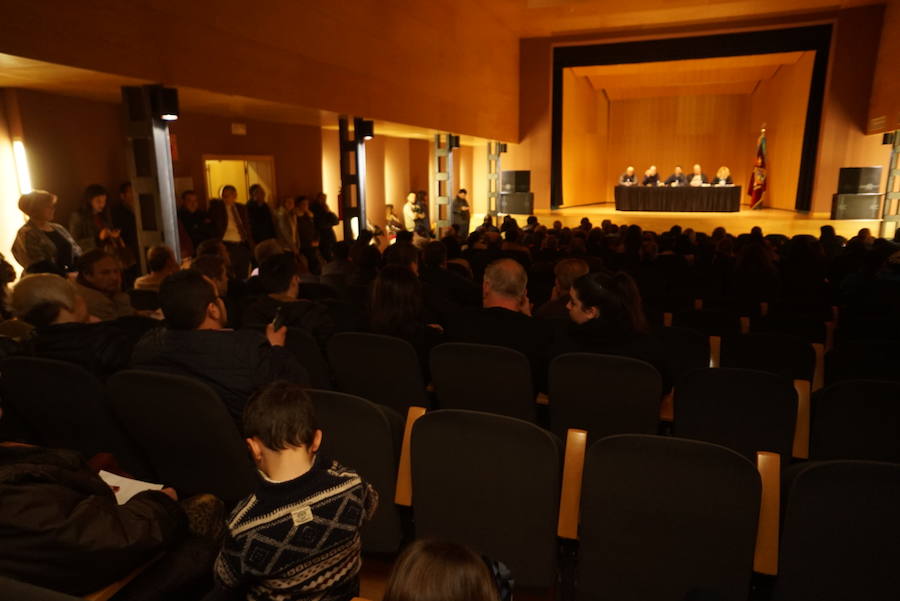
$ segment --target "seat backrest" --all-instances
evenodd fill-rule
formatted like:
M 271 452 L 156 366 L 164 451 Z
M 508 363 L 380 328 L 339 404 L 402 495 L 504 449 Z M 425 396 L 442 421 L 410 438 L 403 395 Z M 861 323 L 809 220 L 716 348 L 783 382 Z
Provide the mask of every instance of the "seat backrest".
M 214 391 L 204 384 L 188 377 L 127 369 L 112 376 L 107 383 L 113 413 L 150 463 L 161 483 L 174 487 L 181 497 L 210 492 L 230 505 L 249 495 L 256 486 L 257 477 L 247 449 L 232 418 Z
M 535 421 L 536 406 L 530 364 L 525 355 L 518 351 L 504 347 L 465 343 L 444 343 L 431 350 L 430 365 L 438 406 L 445 409 L 462 409 L 493 413 L 530 421 Z
M 362 529 L 362 543 L 364 551 L 389 553 L 398 551 L 403 533 L 400 516 L 393 502 L 404 418 L 388 407 L 377 405 L 357 396 L 325 390 L 307 390 L 309 395 L 315 405 L 318 422 L 323 434 L 322 455 L 357 471 L 364 480 L 375 488 L 379 496 L 379 506 L 374 516 Z
M 752 369 L 777 374 L 791 380 L 799 379 L 812 382 L 816 359 L 812 344 L 805 339 L 787 334 L 773 333 L 752 333 L 748 334 L 738 334 L 725 337 L 722 343 L 720 365 L 726 367 Z
M 701 310 L 689 311 L 676 313 L 673 317 L 673 326 L 686 327 L 699 331 L 708 336 L 725 336 L 740 333 L 740 316 L 735 312 L 724 309 L 705 309 Z
M 720 444 L 737 451 L 753 461 L 758 450 L 779 453 L 783 458 L 791 457 L 797 414 L 797 394 L 790 380 L 766 372 L 731 368 L 708 368 L 691 372 L 683 380 L 675 392 L 673 432 L 676 436 Z
M 818 392 L 813 398 L 810 438 L 810 460 L 848 459 L 900 462 L 900 382 L 868 380 L 849 380 L 836 383 Z
M 841 342 L 837 348 L 826 355 L 826 363 L 825 367 L 826 383 L 830 383 L 845 380 L 870 379 L 900 381 L 900 370 L 896 369 L 900 361 L 900 349 L 895 341 L 884 340 L 853 340 Z
M 900 590 L 900 511 L 900 465 L 888 463 L 845 461 L 809 463 L 794 478 L 789 491 L 782 536 L 778 577 L 774 597 L 776 601 L 834 601 L 852 599 L 896 599 Z
M 710 353 L 710 345 L 708 336 L 699 331 L 684 327 L 671 326 L 655 329 L 653 334 L 663 345 L 668 363 L 672 374 L 674 384 L 677 388 L 679 382 L 686 374 L 695 369 L 701 369 L 709 367 Z
M 551 362 L 549 373 L 549 389 L 551 430 L 562 439 L 570 428 L 587 430 L 590 442 L 612 434 L 635 433 L 657 434 L 659 425 L 660 400 L 662 393 L 661 377 L 655 368 L 645 362 L 627 357 L 585 353 L 572 353 L 559 356 Z
M 331 370 L 315 338 L 307 331 L 301 328 L 289 327 L 285 343 L 286 348 L 291 351 L 308 373 L 311 387 L 318 389 L 329 389 L 333 388 Z
M 0 392 L 5 408 L 26 426 L 37 439 L 33 441 L 44 446 L 77 450 L 87 459 L 100 452 L 113 453 L 122 468 L 137 477 L 149 477 L 151 474 L 110 413 L 106 404 L 106 392 L 102 384 L 94 375 L 77 365 L 56 360 L 28 357 L 12 357 L 0 362 Z
M 704 442 L 645 435 L 619 435 L 600 440 L 588 450 L 583 473 L 577 600 L 650 601 L 680 601 L 690 594 L 709 594 L 709 598 L 724 601 L 746 601 L 749 593 L 761 491 L 760 476 L 752 463 L 729 449 Z
M 362 397 L 370 401 L 387 406 L 404 415 L 410 405 L 427 406 L 427 395 L 417 354 L 411 344 L 399 338 L 366 333 L 347 332 L 333 335 L 327 343 L 327 356 L 336 380 L 337 387 L 340 391 Z
M 441 410 L 422 415 L 413 425 L 411 446 L 413 501 L 417 538 L 436 538 L 468 545 L 477 551 L 508 564 L 517 587 L 550 587 L 555 582 L 556 552 L 556 526 L 561 473 L 560 442 L 555 436 L 531 423 L 503 416 L 471 411 Z

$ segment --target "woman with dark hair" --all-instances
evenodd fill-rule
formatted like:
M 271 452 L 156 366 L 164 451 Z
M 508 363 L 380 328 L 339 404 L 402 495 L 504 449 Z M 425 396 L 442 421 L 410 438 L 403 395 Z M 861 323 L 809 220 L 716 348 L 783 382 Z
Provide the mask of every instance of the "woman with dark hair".
M 103 247 L 108 240 L 119 239 L 120 231 L 112 227 L 107 205 L 107 191 L 102 185 L 92 184 L 85 189 L 80 209 L 74 212 L 70 218 L 69 230 L 83 252 Z
M 439 342 L 443 332 L 440 327 L 426 322 L 422 286 L 414 272 L 407 265 L 388 265 L 379 272 L 373 285 L 369 315 L 370 328 L 373 333 L 397 337 L 406 340 L 416 349 L 423 371 L 427 373 L 429 350 Z
M 383 601 L 500 601 L 500 594 L 487 564 L 480 556 L 466 547 L 454 543 L 419 539 L 407 547 L 395 563 L 383 597 Z
M 649 328 L 643 311 L 641 297 L 634 280 L 625 272 L 600 271 L 582 276 L 575 280 L 571 287 L 568 308 L 571 324 L 555 343 L 552 356 L 573 352 L 582 352 L 625 356 L 644 361 L 655 367 L 662 377 L 663 393 L 667 393 L 672 385 L 670 371 L 663 346 L 648 333 Z

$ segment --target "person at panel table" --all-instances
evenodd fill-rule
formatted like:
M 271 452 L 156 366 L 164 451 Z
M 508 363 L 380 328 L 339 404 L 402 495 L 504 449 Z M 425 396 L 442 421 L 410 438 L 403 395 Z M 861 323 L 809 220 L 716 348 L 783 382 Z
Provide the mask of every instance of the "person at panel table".
M 659 176 L 655 165 L 651 165 L 644 173 L 644 177 L 642 183 L 643 186 L 659 186 Z
M 688 180 L 688 184 L 691 186 L 700 186 L 704 184 L 709 184 L 708 179 L 706 175 L 702 172 L 702 166 L 696 163 L 693 167 L 692 173 Z
M 664 185 L 673 187 L 684 186 L 686 182 L 686 178 L 681 166 L 680 165 L 676 165 L 672 174 L 665 180 Z
M 635 168 L 632 166 L 628 166 L 623 174 L 619 176 L 618 185 L 629 186 L 636 185 L 637 181 L 635 172 Z
M 733 181 L 730 173 L 730 169 L 726 166 L 722 166 L 716 171 L 716 176 L 711 184 L 718 186 L 729 185 L 733 185 Z

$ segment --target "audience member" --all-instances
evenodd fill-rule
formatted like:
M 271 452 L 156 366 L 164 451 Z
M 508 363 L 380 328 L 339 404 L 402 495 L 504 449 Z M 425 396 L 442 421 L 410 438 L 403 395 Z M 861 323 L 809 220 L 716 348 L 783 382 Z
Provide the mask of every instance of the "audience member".
M 469 232 L 471 211 L 467 198 L 467 190 L 460 188 L 452 204 L 452 223 L 459 226 L 459 235 L 467 236 Z
M 314 215 L 314 221 L 316 229 L 318 233 L 319 245 L 319 252 L 324 261 L 331 261 L 333 257 L 332 252 L 337 239 L 333 228 L 338 225 L 340 221 L 337 215 L 328 207 L 326 194 L 319 192 L 310 205 L 311 210 Z
M 316 226 L 313 213 L 310 209 L 309 200 L 306 196 L 298 196 L 296 199 L 296 206 L 295 210 L 296 214 L 297 228 L 300 253 L 306 258 L 310 271 L 317 276 L 321 273 L 321 267 L 318 254 L 319 238 L 319 231 Z
M 286 248 L 295 253 L 299 252 L 297 225 L 297 216 L 295 210 L 295 200 L 293 196 L 287 196 L 281 200 L 275 210 L 273 219 L 275 224 L 276 238 L 281 245 Z
M 496 582 L 485 560 L 467 547 L 453 543 L 425 539 L 412 542 L 397 559 L 387 583 L 382 601 L 502 601 Z
M 196 270 L 211 280 L 216 286 L 218 296 L 223 298 L 227 295 L 229 287 L 229 280 L 225 261 L 220 255 L 208 254 L 203 254 L 195 258 L 191 263 L 191 269 Z
M 250 260 L 254 242 L 251 231 L 249 218 L 246 206 L 237 203 L 237 189 L 231 185 L 225 185 L 222 190 L 222 199 L 212 199 L 209 206 L 209 216 L 212 223 L 214 235 L 223 242 L 229 255 L 231 268 L 236 278 L 243 280 L 248 277 L 250 269 Z
M 150 248 L 147 253 L 147 268 L 149 273 L 136 279 L 134 284 L 134 288 L 140 290 L 149 290 L 158 292 L 161 282 L 169 275 L 178 271 L 179 267 L 173 252 L 168 246 L 162 245 L 158 245 Z
M 447 244 L 446 240 L 439 242 L 429 242 L 422 253 L 422 266 L 419 276 L 424 285 L 425 301 L 427 307 L 445 323 L 449 315 L 464 307 L 478 307 L 481 302 L 481 292 L 478 287 L 471 279 L 467 279 L 448 269 L 448 257 Z
M 122 505 L 118 504 L 113 491 L 76 452 L 28 446 L 0 446 L 0 496 L 3 500 L 3 509 L 0 513 L 0 574 L 76 596 L 92 593 L 122 578 L 185 538 L 187 531 L 187 519 L 172 488 L 140 492 Z
M 606 270 L 581 276 L 574 281 L 570 289 L 569 314 L 571 322 L 569 328 L 560 332 L 554 344 L 553 356 L 571 352 L 584 352 L 626 356 L 644 361 L 655 367 L 662 377 L 663 393 L 671 389 L 671 377 L 664 349 L 659 341 L 648 334 L 648 327 L 643 311 L 640 294 L 632 278 L 625 272 L 611 273 Z
M 117 202 L 111 206 L 110 215 L 112 224 L 120 233 L 120 238 L 127 250 L 127 255 L 131 259 L 130 265 L 123 263 L 123 280 L 125 289 L 130 288 L 140 272 L 140 265 L 137 259 L 141 251 L 139 247 L 136 222 L 134 211 L 134 194 L 131 182 L 123 182 L 119 187 L 119 197 Z
M 111 320 L 120 317 L 134 314 L 128 295 L 121 290 L 122 277 L 121 272 L 121 266 L 117 258 L 100 249 L 96 248 L 82 255 L 78 263 L 79 273 L 76 281 L 77 293 L 85 300 L 89 314 L 99 320 Z
M 573 258 L 560 261 L 555 265 L 554 270 L 555 281 L 550 300 L 541 306 L 535 313 L 535 317 L 543 319 L 569 319 L 568 305 L 570 300 L 569 291 L 573 282 L 578 278 L 588 273 L 590 269 L 585 260 Z
M 215 237 L 212 221 L 207 212 L 201 208 L 196 191 L 188 189 L 181 193 L 181 205 L 178 210 L 178 218 L 193 246 L 194 252 L 198 252 L 198 247 L 205 241 Z
M 378 503 L 377 493 L 352 470 L 318 456 L 324 433 L 318 428 L 313 404 L 302 388 L 289 382 L 277 381 L 267 386 L 248 403 L 243 415 L 244 436 L 260 471 L 261 481 L 255 493 L 240 503 L 232 514 L 223 547 L 215 564 L 216 586 L 221 591 L 229 591 L 233 598 L 344 601 L 358 595 L 361 560 L 360 526 L 373 515 Z
M 132 356 L 132 365 L 136 368 L 177 374 L 195 378 L 211 386 L 219 395 L 226 407 L 237 420 L 250 396 L 262 386 L 277 379 L 306 383 L 308 379 L 306 372 L 284 346 L 286 327 L 275 331 L 271 323 L 267 326 L 265 335 L 251 330 L 226 330 L 227 311 L 212 281 L 195 270 L 184 270 L 169 276 L 162 283 L 159 294 L 166 327 L 151 331 L 138 342 Z
M 275 230 L 271 211 L 269 206 L 266 201 L 266 191 L 261 184 L 256 183 L 249 187 L 249 197 L 246 206 L 246 210 L 249 221 L 252 239 L 254 244 L 258 244 L 269 239 L 275 238 Z
M 17 262 L 26 269 L 36 263 L 47 261 L 52 263 L 61 271 L 74 271 L 76 261 L 83 251 L 66 229 L 61 225 L 53 222 L 57 201 L 57 196 L 42 190 L 35 190 L 19 197 L 18 209 L 29 217 L 28 221 L 18 230 L 12 249 L 12 253 Z
M 254 301 L 243 311 L 242 322 L 248 326 L 263 326 L 272 322 L 278 314 L 285 326 L 302 328 L 314 336 L 323 348 L 327 340 L 335 331 L 335 324 L 328 307 L 324 303 L 298 298 L 301 285 L 300 276 L 300 262 L 296 256 L 291 253 L 284 253 L 267 258 L 260 266 L 259 275 L 260 284 L 265 293 Z

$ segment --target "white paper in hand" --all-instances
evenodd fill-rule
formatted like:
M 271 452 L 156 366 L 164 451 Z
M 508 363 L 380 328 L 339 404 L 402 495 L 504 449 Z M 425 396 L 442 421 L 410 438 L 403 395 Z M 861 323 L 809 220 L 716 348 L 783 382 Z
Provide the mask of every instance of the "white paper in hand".
M 142 481 L 121 476 L 102 470 L 98 472 L 100 477 L 114 492 L 118 505 L 126 504 L 134 495 L 147 490 L 161 490 L 164 485 Z

